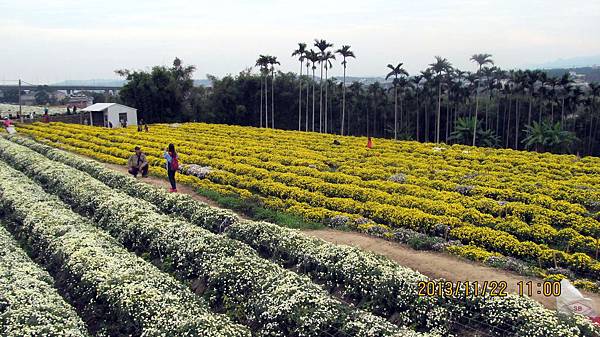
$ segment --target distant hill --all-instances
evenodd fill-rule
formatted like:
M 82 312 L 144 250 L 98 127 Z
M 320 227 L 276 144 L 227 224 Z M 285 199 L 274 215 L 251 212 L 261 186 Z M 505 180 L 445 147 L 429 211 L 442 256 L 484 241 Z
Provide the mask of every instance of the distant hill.
M 67 80 L 51 84 L 49 85 L 73 85 L 78 86 L 76 85 L 87 86 L 122 86 L 127 81 L 120 79 L 91 79 L 89 80 Z M 210 86 L 211 82 L 207 79 L 194 79 L 194 86 Z
M 528 66 L 527 68 L 544 69 L 572 68 L 592 67 L 596 66 L 600 66 L 600 55 L 594 55 L 592 56 L 588 56 L 569 58 L 563 59 L 561 58 L 553 61 L 535 65 Z
M 581 67 L 577 68 L 566 68 L 546 69 L 543 70 L 548 74 L 549 77 L 560 77 L 564 74 L 572 71 L 573 72 L 584 75 L 584 80 L 587 82 L 600 82 L 600 67 Z
M 359 82 L 366 85 L 372 84 L 376 82 L 378 82 L 382 83 L 387 82 L 384 77 L 365 77 L 347 76 L 346 78 L 346 82 L 348 83 Z M 340 82 L 342 78 L 343 77 L 339 76 L 341 77 L 336 77 Z
M 122 86 L 126 81 L 119 79 L 91 79 L 89 80 L 67 80 L 51 84 L 49 85 L 70 85 L 79 86 L 77 85 L 86 86 Z

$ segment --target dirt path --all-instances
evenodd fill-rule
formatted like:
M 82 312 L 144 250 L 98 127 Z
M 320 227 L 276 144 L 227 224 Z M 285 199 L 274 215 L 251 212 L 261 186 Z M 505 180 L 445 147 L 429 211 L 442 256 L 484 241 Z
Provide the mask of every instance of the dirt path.
M 370 251 L 386 256 L 401 265 L 418 271 L 432 278 L 443 278 L 453 282 L 462 281 L 506 281 L 508 286 L 507 290 L 511 292 L 517 292 L 517 283 L 521 281 L 526 282 L 532 281 L 534 285 L 544 280 L 538 278 L 528 277 L 496 268 L 492 268 L 461 258 L 444 253 L 425 251 L 417 251 L 405 245 L 389 241 L 364 234 L 355 232 L 340 231 L 331 229 L 324 229 L 320 230 L 304 230 L 305 234 L 317 237 L 330 242 L 358 247 L 365 250 Z M 198 194 L 189 186 L 178 185 L 178 192 L 188 194 L 195 199 L 206 203 L 212 206 L 219 207 L 214 201 Z M 543 296 L 534 292 L 533 297 L 549 309 L 556 309 L 556 298 Z M 147 183 L 166 189 L 170 187 L 167 180 L 151 176 L 147 178 L 137 178 Z M 581 292 L 587 297 L 594 301 L 596 312 L 600 311 L 600 295 L 588 292 Z M 127 168 L 118 165 L 102 163 L 107 167 L 120 172 L 127 173 Z M 237 213 L 241 218 L 247 218 L 247 216 Z
M 521 281 L 525 282 L 532 281 L 534 285 L 544 280 L 538 278 L 523 276 L 497 268 L 493 268 L 458 257 L 438 252 L 418 251 L 404 245 L 360 233 L 339 231 L 330 229 L 304 231 L 307 235 L 311 235 L 327 241 L 354 246 L 386 256 L 404 266 L 418 271 L 432 278 L 443 278 L 454 282 L 461 281 L 506 281 L 508 286 L 507 290 L 511 292 L 517 292 L 517 283 Z M 556 298 L 543 296 L 534 292 L 533 297 L 549 309 L 556 309 Z M 584 296 L 591 298 L 594 302 L 597 312 L 600 308 L 600 295 L 588 292 L 583 292 Z

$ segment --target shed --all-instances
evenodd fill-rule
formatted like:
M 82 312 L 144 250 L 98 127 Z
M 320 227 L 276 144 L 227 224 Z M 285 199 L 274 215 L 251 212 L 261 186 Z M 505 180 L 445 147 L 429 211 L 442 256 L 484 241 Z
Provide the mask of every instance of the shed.
M 137 109 L 127 106 L 115 103 L 97 103 L 80 110 L 83 112 L 89 112 L 89 117 L 90 125 L 97 126 L 108 126 L 110 122 L 115 129 L 122 126 L 125 121 L 127 126 L 133 125 L 137 125 Z

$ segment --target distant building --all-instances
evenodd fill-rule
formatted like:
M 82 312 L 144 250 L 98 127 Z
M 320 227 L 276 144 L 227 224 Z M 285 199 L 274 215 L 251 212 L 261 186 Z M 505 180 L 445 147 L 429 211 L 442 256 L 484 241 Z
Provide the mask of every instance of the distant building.
M 578 74 L 574 71 L 569 71 L 569 77 L 573 79 L 575 83 L 584 83 L 586 82 L 584 74 Z
M 85 108 L 92 105 L 93 103 L 93 97 L 83 96 L 70 96 L 68 103 L 67 101 L 67 106 L 75 106 L 79 109 Z
M 133 125 L 137 127 L 137 109 L 116 103 L 97 103 L 80 110 L 89 113 L 89 119 L 90 125 L 97 126 L 108 126 L 110 122 L 114 128 L 120 128 L 124 121 L 129 126 Z
M 58 103 L 67 97 L 67 94 L 61 91 L 55 91 L 50 94 L 50 97 L 54 98 Z
M 21 104 L 24 105 L 34 105 L 36 104 L 35 93 L 34 91 L 28 91 L 30 92 L 21 95 Z

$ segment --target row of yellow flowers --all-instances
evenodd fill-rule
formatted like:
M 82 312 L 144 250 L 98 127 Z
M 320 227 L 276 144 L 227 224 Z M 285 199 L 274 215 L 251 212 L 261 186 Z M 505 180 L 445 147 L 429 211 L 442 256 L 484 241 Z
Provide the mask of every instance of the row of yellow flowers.
M 267 174 L 256 178 L 249 175 L 247 171 L 240 171 L 238 176 L 228 170 L 215 171 L 208 176 L 212 183 L 209 189 L 215 189 L 215 185 L 222 186 L 234 186 L 235 190 L 227 190 L 234 193 L 244 191 L 246 196 L 251 193 L 266 196 L 267 203 L 274 207 L 287 207 L 303 216 L 318 220 L 338 214 L 360 214 L 378 222 L 432 232 L 438 230 L 440 222 L 451 228 L 450 235 L 469 243 L 484 237 L 486 238 L 477 245 L 502 253 L 532 260 L 537 260 L 544 265 L 568 265 L 579 271 L 596 273 L 598 269 L 596 260 L 591 259 L 581 262 L 582 258 L 578 255 L 555 250 L 530 242 L 521 242 L 511 235 L 494 229 L 471 226 L 456 218 L 448 216 L 434 215 L 412 209 L 371 202 L 363 203 L 347 198 L 329 197 L 317 192 L 310 192 L 298 187 L 290 187 L 285 183 L 273 181 Z M 127 157 L 133 144 L 140 144 L 145 146 L 153 164 L 160 165 L 160 147 L 154 142 L 143 142 L 138 138 L 130 143 L 121 137 L 115 135 L 113 141 L 122 141 L 111 143 L 98 137 L 106 134 L 94 129 L 77 127 L 81 133 L 71 134 L 72 138 L 51 134 L 64 133 L 54 128 L 37 131 L 30 128 L 26 131 L 41 137 L 65 143 L 70 142 L 75 148 L 89 148 L 92 156 L 97 157 L 98 151 L 108 156 Z M 193 159 L 193 155 L 186 156 L 182 151 L 182 160 Z M 163 136 L 158 138 L 163 143 L 167 138 Z M 185 177 L 204 182 L 208 181 L 190 177 Z M 76 141 L 74 137 L 80 138 L 85 141 Z M 289 200 L 293 200 L 296 204 L 290 205 Z M 152 135 L 152 139 L 157 139 L 156 135 Z M 134 132 L 129 136 L 137 136 Z
M 555 172 L 552 177 L 543 175 L 543 170 L 536 176 L 529 176 L 524 173 L 505 171 L 493 175 L 495 167 L 481 167 L 476 170 L 486 174 L 473 174 L 474 170 L 467 167 L 447 164 L 451 159 L 432 154 L 412 158 L 403 152 L 387 159 L 387 152 L 368 152 L 364 149 L 351 146 L 341 149 L 328 145 L 325 149 L 315 145 L 308 151 L 301 148 L 306 143 L 295 144 L 283 141 L 279 143 L 265 142 L 260 139 L 250 140 L 246 137 L 236 137 L 231 140 L 227 132 L 219 135 L 206 132 L 179 131 L 158 126 L 156 130 L 149 135 L 138 135 L 134 137 L 151 137 L 156 134 L 168 134 L 186 147 L 191 144 L 220 153 L 232 153 L 237 155 L 271 161 L 276 160 L 280 157 L 289 158 L 282 163 L 304 167 L 312 165 L 320 171 L 328 170 L 331 166 L 338 168 L 336 174 L 341 172 L 368 181 L 383 180 L 400 171 L 405 174 L 408 182 L 419 186 L 438 190 L 455 191 L 457 185 L 468 184 L 474 187 L 468 194 L 479 196 L 488 196 L 497 200 L 516 201 L 536 204 L 563 212 L 586 213 L 585 208 L 576 204 L 585 204 L 598 199 L 600 195 L 594 187 L 596 183 L 600 185 L 600 179 L 585 173 L 572 177 L 567 182 L 563 181 L 570 171 L 565 169 L 560 174 Z M 464 165 L 468 165 L 471 161 L 461 160 Z M 517 169 L 526 171 L 523 164 Z M 358 153 L 350 156 L 346 153 Z M 529 164 L 534 167 L 538 163 Z M 569 200 L 576 202 L 565 202 Z
M 488 226 L 505 228 L 522 239 L 532 239 L 544 243 L 556 243 L 554 237 L 561 242 L 574 241 L 569 243 L 571 247 L 586 245 L 588 252 L 595 252 L 595 245 L 590 238 L 573 236 L 573 228 L 587 236 L 597 236 L 600 231 L 600 223 L 592 218 L 582 216 L 576 213 L 564 213 L 518 202 L 509 202 L 501 205 L 493 199 L 462 196 L 458 193 L 442 192 L 435 190 L 419 191 L 419 186 L 393 183 L 386 181 L 364 181 L 354 177 L 333 183 L 327 178 L 343 175 L 337 172 L 322 172 L 307 167 L 295 166 L 287 166 L 272 161 L 264 162 L 260 159 L 246 156 L 233 156 L 219 149 L 207 150 L 199 149 L 197 144 L 190 143 L 183 146 L 189 155 L 186 159 L 190 162 L 211 166 L 238 174 L 247 175 L 263 179 L 267 178 L 290 185 L 322 193 L 328 197 L 351 198 L 360 202 L 372 201 L 404 207 L 416 208 L 432 214 L 456 216 L 465 221 Z M 151 148 L 160 148 L 162 139 L 156 137 L 131 134 L 136 143 L 142 142 Z M 100 145 L 105 144 L 107 140 L 121 144 L 130 137 L 108 136 L 101 134 L 102 140 L 95 140 Z M 90 141 L 85 135 L 72 135 Z M 325 175 L 321 180 L 315 172 Z M 66 131 L 62 134 L 68 136 L 73 134 Z
M 499 224 L 490 216 L 471 210 L 466 211 L 457 201 L 456 194 L 446 197 L 442 204 L 447 203 L 449 207 L 437 207 L 441 203 L 430 202 L 430 198 L 410 198 L 410 196 L 403 196 L 403 203 L 398 203 L 398 197 L 364 188 L 359 190 L 353 186 L 345 186 L 341 184 L 330 184 L 326 182 L 320 183 L 319 181 L 305 182 L 309 178 L 298 176 L 291 175 L 275 174 L 271 176 L 274 180 L 288 184 L 292 183 L 290 179 L 301 180 L 293 186 L 311 189 L 311 186 L 316 186 L 315 189 L 331 197 L 348 197 L 363 201 L 373 200 L 394 205 L 417 208 L 433 214 L 447 214 L 451 215 L 462 214 L 464 219 L 482 224 L 495 226 Z M 565 215 L 559 212 L 549 212 L 543 208 L 531 209 L 530 205 L 525 205 L 517 203 L 509 203 L 502 206 L 503 210 L 491 213 L 495 216 L 506 216 L 515 215 L 517 219 L 509 217 L 510 224 L 503 220 L 500 224 L 516 228 L 514 232 L 523 237 L 549 241 L 556 231 L 547 224 L 551 224 L 558 228 L 567 227 L 572 227 L 583 230 L 587 235 L 593 235 L 597 232 L 598 222 L 591 218 L 574 215 Z M 215 162 L 205 158 L 215 157 L 215 153 L 208 153 L 204 151 L 198 156 L 189 157 L 195 162 L 215 165 Z M 574 238 L 570 230 L 558 236 L 561 240 Z M 228 161 L 235 161 L 234 157 L 230 157 L 224 165 L 216 163 L 219 168 L 226 169 Z M 527 223 L 536 226 L 534 231 L 528 226 L 520 221 L 531 218 Z M 256 170 L 246 167 L 242 174 L 256 173 Z M 269 172 L 259 172 L 257 177 L 270 176 Z M 465 199 L 479 200 L 475 198 L 461 198 L 459 202 L 464 203 Z M 498 204 L 487 200 L 485 204 L 490 205 Z M 374 194 L 382 198 L 370 198 Z M 545 213 L 551 213 L 549 217 L 543 215 Z M 404 186 L 404 184 L 393 184 L 397 186 Z M 146 144 L 154 147 L 157 144 Z M 124 139 L 118 139 L 121 143 Z
M 487 173 L 485 179 L 481 183 L 490 184 L 494 182 L 487 177 L 493 173 L 501 173 L 501 178 L 521 181 L 525 184 L 519 188 L 524 192 L 531 192 L 531 188 L 538 189 L 549 181 L 553 184 L 545 191 L 557 194 L 559 189 L 570 188 L 579 196 L 583 191 L 578 191 L 577 187 L 600 183 L 600 179 L 593 173 L 600 173 L 598 166 L 590 165 L 594 160 L 586 158 L 580 160 L 573 156 L 562 156 L 527 154 L 523 156 L 522 152 L 512 151 L 514 157 L 529 157 L 516 161 L 504 156 L 499 161 L 496 154 L 502 150 L 482 150 L 487 153 L 482 158 L 479 149 L 474 149 L 455 151 L 455 145 L 444 151 L 432 154 L 431 145 L 420 144 L 418 156 L 411 150 L 402 150 L 386 151 L 385 142 L 375 156 L 363 156 L 364 148 L 364 142 L 358 146 L 344 138 L 346 150 L 350 147 L 352 151 L 344 151 L 333 157 L 327 155 L 317 159 L 321 161 L 341 164 L 369 163 L 376 160 L 381 168 L 402 166 L 405 170 L 407 164 L 417 165 L 427 158 L 427 165 L 423 169 L 433 168 L 437 170 L 452 169 L 446 173 L 451 174 L 458 167 L 475 170 L 483 170 Z M 291 144 L 295 146 L 283 149 L 291 155 L 297 155 L 291 151 L 298 150 L 298 145 L 309 145 L 314 152 L 324 151 L 332 153 L 330 145 L 320 140 L 318 144 L 311 144 L 314 140 L 291 142 L 286 142 L 284 136 L 278 134 L 277 143 L 278 148 Z M 194 132 L 200 133 L 204 141 L 216 136 L 228 136 L 230 133 L 210 130 L 198 125 L 198 131 L 189 126 L 184 130 L 169 131 L 187 133 L 188 137 L 195 137 Z M 543 179 L 539 184 L 531 184 L 532 178 Z M 248 139 L 242 135 L 236 135 L 236 139 L 243 139 L 245 143 Z M 501 181 L 495 183 L 497 187 L 504 187 Z M 255 138 L 252 129 L 248 129 L 251 137 Z M 560 164 L 551 163 L 558 158 L 560 159 Z M 160 132 L 166 126 L 158 126 Z M 264 139 L 257 139 L 259 143 L 264 143 Z M 411 146 L 416 147 L 410 142 L 404 142 Z M 185 140 L 178 135 L 178 139 Z M 562 197 L 570 197 L 563 194 Z
M 375 184 L 378 189 L 383 181 L 391 176 L 386 173 L 378 173 L 379 168 L 370 169 L 356 168 L 355 172 L 359 172 L 359 176 L 347 174 L 338 171 L 333 174 L 326 175 L 328 166 L 318 161 L 305 159 L 310 156 L 310 151 L 300 154 L 294 155 L 291 149 L 284 149 L 289 155 L 272 155 L 272 150 L 259 146 L 260 140 L 255 144 L 245 143 L 236 139 L 220 138 L 214 139 L 206 135 L 198 134 L 195 142 L 186 141 L 185 137 L 194 137 L 187 134 L 181 135 L 176 131 L 167 130 L 162 133 L 162 129 L 156 133 L 137 135 L 133 133 L 126 136 L 141 140 L 151 140 L 156 139 L 156 135 L 168 135 L 186 148 L 194 149 L 196 153 L 204 157 L 208 158 L 229 156 L 247 160 L 255 159 L 253 166 L 258 161 L 265 163 L 267 169 L 273 169 L 273 164 L 280 163 L 289 170 L 299 170 L 302 175 L 312 174 L 316 177 L 335 183 L 346 181 L 353 184 L 360 182 L 363 187 L 372 188 Z M 469 195 L 476 196 L 480 199 L 493 199 L 501 201 L 519 201 L 536 206 L 540 206 L 568 214 L 574 213 L 580 215 L 587 213 L 585 207 L 560 200 L 555 200 L 548 196 L 539 194 L 531 195 L 514 191 L 509 187 L 509 183 L 504 183 L 504 189 L 490 188 L 483 188 L 475 184 L 468 192 Z M 388 184 L 383 187 L 394 192 L 407 193 L 405 186 L 413 186 L 412 193 L 416 190 L 423 190 L 420 194 L 430 198 L 428 194 L 439 195 L 439 192 L 448 191 L 456 197 L 457 183 L 406 175 L 406 184 Z M 586 196 L 586 193 L 595 193 L 595 188 L 582 186 L 579 198 L 595 200 L 593 196 Z M 104 139 L 117 142 L 121 141 L 122 137 L 117 135 L 112 135 L 114 131 L 97 135 Z M 524 210 L 530 216 L 544 213 L 543 208 L 537 208 Z M 407 163 L 407 168 L 415 164 Z M 493 204 L 488 202 L 486 208 Z M 69 133 L 74 129 L 66 129 Z M 448 195 L 442 197 L 448 200 Z M 330 158 L 334 154 L 328 154 Z M 375 180 L 378 176 L 381 180 Z M 467 170 L 461 173 L 466 174 Z M 473 180 L 467 183 L 472 184 Z M 400 155 L 398 160 L 402 160 Z M 390 190 L 389 186 L 394 186 Z

